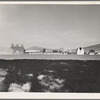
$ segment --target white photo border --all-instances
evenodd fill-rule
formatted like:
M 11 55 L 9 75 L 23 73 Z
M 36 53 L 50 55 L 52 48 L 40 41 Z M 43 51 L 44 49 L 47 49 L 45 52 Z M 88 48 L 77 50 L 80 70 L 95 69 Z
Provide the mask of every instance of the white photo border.
M 28 93 L 12 92 L 7 93 L 9 92 L 1 92 L 0 95 L 0 99 L 100 99 L 100 93 L 39 93 L 41 92 L 35 93 Z M 43 5 L 49 5 L 47 4 L 52 5 L 100 5 L 100 1 L 0 1 L 0 5 L 5 4 L 5 5 L 12 4 L 31 4 L 36 5 L 34 4 Z

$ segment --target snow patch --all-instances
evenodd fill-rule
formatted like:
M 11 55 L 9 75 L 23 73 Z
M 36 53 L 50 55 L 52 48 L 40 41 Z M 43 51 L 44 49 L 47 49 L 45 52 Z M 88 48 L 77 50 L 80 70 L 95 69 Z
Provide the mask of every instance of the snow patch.
M 44 75 L 40 75 L 36 78 L 39 80 L 41 80 L 45 77 L 47 76 Z
M 0 76 L 6 76 L 8 74 L 6 69 L 0 69 Z
M 31 83 L 29 82 L 26 83 L 22 85 L 17 84 L 15 83 L 11 83 L 9 87 L 8 92 L 29 92 L 31 87 Z
M 54 78 L 53 76 L 47 75 L 40 75 L 38 76 L 39 82 L 43 87 L 43 91 L 48 92 L 59 91 L 63 86 L 64 79 Z M 40 76 L 41 76 L 41 77 L 40 78 Z
M 33 74 L 26 74 L 26 76 L 31 77 L 33 77 Z
M 5 77 L 0 77 L 0 82 L 3 82 L 5 79 Z
M 28 92 L 29 92 L 31 87 L 31 83 L 29 82 L 28 82 L 24 84 L 23 85 L 22 87 L 23 91 Z
M 8 91 L 9 92 L 24 92 L 24 90 L 20 87 L 22 86 L 15 83 L 11 83 L 9 88 Z

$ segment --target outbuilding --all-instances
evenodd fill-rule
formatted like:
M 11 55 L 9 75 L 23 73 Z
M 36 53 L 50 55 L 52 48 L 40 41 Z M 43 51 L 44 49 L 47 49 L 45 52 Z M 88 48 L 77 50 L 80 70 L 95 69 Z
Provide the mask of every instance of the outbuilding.
M 96 54 L 95 50 L 91 49 L 88 54 L 91 55 L 95 55 Z
M 85 53 L 83 48 L 81 47 L 80 46 L 77 50 L 77 55 L 84 55 L 84 53 Z

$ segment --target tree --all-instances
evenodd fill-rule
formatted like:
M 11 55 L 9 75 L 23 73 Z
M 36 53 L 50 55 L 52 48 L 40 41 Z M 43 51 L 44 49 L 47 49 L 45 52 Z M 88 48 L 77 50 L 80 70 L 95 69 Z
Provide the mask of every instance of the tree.
M 45 47 L 43 50 L 43 53 L 47 52 L 46 51 Z

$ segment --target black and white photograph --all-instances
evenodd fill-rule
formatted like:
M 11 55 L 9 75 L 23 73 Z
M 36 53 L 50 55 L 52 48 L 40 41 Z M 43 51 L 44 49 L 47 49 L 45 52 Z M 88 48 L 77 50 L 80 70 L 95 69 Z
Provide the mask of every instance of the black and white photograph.
M 57 4 L 17 4 L 4 4 L 0 3 L 0 92 L 3 93 L 9 92 L 9 93 L 13 92 L 42 93 L 96 93 L 100 93 L 100 36 L 100 5 L 93 4 L 89 5 L 84 5 L 86 4 L 81 5 Z

